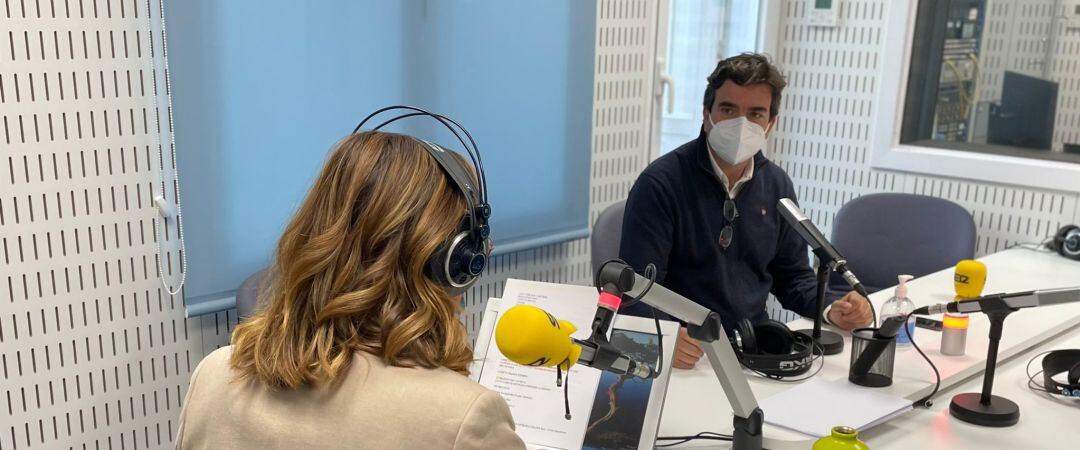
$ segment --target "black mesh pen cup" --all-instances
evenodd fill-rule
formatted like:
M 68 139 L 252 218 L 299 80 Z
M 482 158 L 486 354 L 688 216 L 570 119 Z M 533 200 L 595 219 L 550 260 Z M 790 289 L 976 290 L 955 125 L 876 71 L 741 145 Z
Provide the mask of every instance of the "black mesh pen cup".
M 884 387 L 892 384 L 896 345 L 895 338 L 878 338 L 874 337 L 875 328 L 860 328 L 852 331 L 851 362 L 849 373 L 849 381 L 855 384 L 868 387 Z

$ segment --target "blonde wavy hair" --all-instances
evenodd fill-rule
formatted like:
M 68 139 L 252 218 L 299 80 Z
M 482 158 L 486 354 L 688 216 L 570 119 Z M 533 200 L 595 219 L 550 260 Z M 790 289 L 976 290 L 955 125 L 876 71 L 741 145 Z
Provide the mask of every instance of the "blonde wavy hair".
M 348 136 L 336 144 L 313 187 L 282 234 L 267 284 L 259 292 L 261 310 L 237 326 L 233 333 L 231 364 L 242 380 L 257 380 L 272 388 L 288 389 L 333 382 L 351 363 L 354 352 L 362 351 L 381 357 L 388 365 L 427 368 L 445 367 L 465 375 L 473 355 L 464 326 L 459 320 L 460 304 L 442 286 L 425 275 L 424 268 L 437 249 L 456 231 L 467 210 L 465 199 L 418 140 L 407 136 L 378 132 L 366 132 Z

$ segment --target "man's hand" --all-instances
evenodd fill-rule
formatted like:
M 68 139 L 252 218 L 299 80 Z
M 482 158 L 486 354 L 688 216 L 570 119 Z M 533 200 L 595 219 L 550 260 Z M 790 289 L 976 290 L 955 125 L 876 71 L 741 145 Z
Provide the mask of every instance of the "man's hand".
M 675 350 L 675 358 L 673 362 L 673 367 L 681 369 L 689 369 L 693 368 L 703 355 L 703 351 L 699 342 L 689 336 L 685 327 L 680 327 Z
M 829 321 L 840 329 L 849 330 L 870 325 L 872 318 L 869 301 L 864 297 L 853 291 L 833 303 L 829 312 L 828 317 Z

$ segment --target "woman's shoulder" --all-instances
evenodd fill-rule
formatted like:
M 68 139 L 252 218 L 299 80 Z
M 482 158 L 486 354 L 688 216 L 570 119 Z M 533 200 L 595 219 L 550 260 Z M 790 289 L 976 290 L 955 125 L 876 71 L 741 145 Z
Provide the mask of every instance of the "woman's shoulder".
M 477 383 L 465 375 L 445 368 L 410 368 L 381 365 L 379 358 L 368 355 L 364 358 L 373 362 L 373 385 L 367 386 L 386 398 L 395 399 L 398 404 L 424 405 L 420 409 L 410 408 L 409 417 L 428 423 L 448 423 L 447 436 L 454 435 L 455 448 L 525 448 L 520 439 L 514 432 L 514 424 L 511 411 L 501 395 Z
M 224 346 L 213 351 L 199 361 L 191 375 L 190 384 L 192 387 L 199 386 L 203 390 L 210 389 L 212 385 L 223 384 L 232 378 L 231 374 L 230 363 L 232 348 L 231 346 Z
M 402 399 L 407 398 L 424 399 L 438 404 L 449 411 L 464 411 L 480 398 L 494 393 L 462 374 L 445 368 L 396 367 L 388 365 L 377 356 L 362 351 L 355 353 L 349 369 L 337 382 L 315 388 L 337 392 L 347 398 L 353 398 L 357 401 L 369 401 L 382 397 Z M 191 381 L 193 386 L 198 385 L 201 391 L 216 391 L 242 388 L 231 384 L 237 376 L 231 365 L 232 347 L 226 346 L 213 351 L 200 361 L 192 375 Z
M 386 365 L 379 357 L 362 352 L 358 352 L 359 358 L 363 359 L 371 369 L 371 373 L 381 381 L 391 384 L 396 388 L 416 393 L 431 394 L 450 399 L 457 399 L 470 403 L 489 390 L 475 382 L 465 375 L 446 368 L 401 367 Z
M 195 370 L 195 374 L 209 372 L 213 372 L 228 371 L 230 366 L 230 362 L 232 351 L 232 346 L 224 346 L 215 350 L 210 353 L 200 361 Z

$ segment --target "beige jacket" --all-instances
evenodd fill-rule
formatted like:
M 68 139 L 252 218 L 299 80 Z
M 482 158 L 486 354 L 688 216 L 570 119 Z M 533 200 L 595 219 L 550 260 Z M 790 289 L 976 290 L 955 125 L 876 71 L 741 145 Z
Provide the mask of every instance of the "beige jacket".
M 232 381 L 236 373 L 228 366 L 232 347 L 224 347 L 208 355 L 194 371 L 181 414 L 177 442 L 178 449 L 304 449 L 313 448 L 386 449 L 524 449 L 524 444 L 514 431 L 514 423 L 507 405 L 501 396 L 448 369 L 422 369 L 387 366 L 379 358 L 359 351 L 341 382 L 334 387 L 305 388 L 274 392 L 255 382 L 240 383 Z

